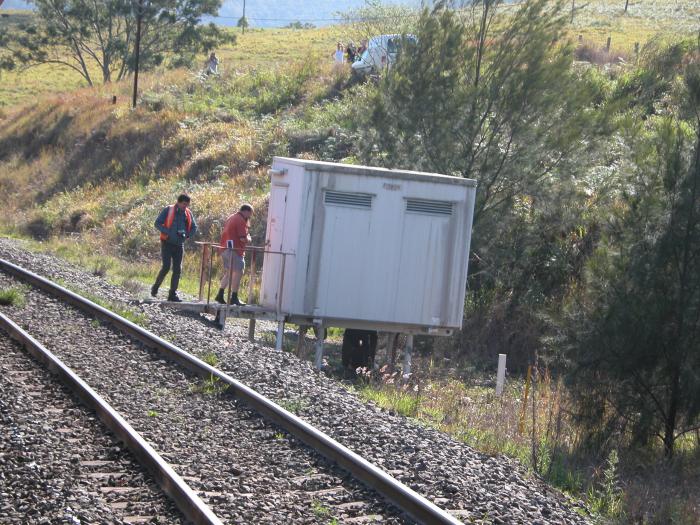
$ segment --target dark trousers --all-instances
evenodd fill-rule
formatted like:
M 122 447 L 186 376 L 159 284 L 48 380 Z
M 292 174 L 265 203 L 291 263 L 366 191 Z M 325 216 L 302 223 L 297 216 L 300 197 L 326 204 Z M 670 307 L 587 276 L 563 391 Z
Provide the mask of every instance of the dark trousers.
M 176 245 L 165 241 L 161 241 L 161 245 L 162 267 L 158 274 L 154 285 L 156 289 L 160 287 L 165 277 L 170 270 L 172 264 L 172 272 L 170 288 L 170 294 L 174 294 L 177 290 L 181 273 L 182 262 L 184 253 L 184 245 Z

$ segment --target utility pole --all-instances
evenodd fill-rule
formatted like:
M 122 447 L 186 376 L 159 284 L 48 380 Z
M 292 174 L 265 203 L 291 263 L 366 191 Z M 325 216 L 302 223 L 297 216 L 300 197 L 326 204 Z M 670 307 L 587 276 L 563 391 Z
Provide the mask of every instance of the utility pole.
M 133 93 L 133 100 L 132 104 L 135 109 L 137 103 L 138 85 L 139 62 L 140 54 L 140 48 L 141 32 L 143 9 L 143 0 L 139 0 L 138 4 L 137 21 L 135 48 L 134 82 Z
M 245 14 L 246 0 L 243 0 L 243 13 L 242 15 L 243 19 L 245 22 L 243 25 L 242 29 L 242 33 L 245 33 L 245 27 L 247 24 L 247 20 L 245 16 Z

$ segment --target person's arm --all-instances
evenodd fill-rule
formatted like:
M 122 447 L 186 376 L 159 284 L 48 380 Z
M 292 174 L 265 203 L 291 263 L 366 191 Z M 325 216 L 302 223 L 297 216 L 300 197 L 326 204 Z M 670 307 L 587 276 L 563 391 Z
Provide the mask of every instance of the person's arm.
M 165 226 L 165 220 L 166 220 L 169 207 L 166 206 L 161 212 L 156 219 L 154 224 L 156 228 L 162 233 L 169 235 L 169 230 Z
M 236 238 L 238 247 L 237 252 L 239 256 L 244 256 L 245 252 L 246 251 L 241 248 L 246 244 L 248 235 L 247 234 L 247 228 L 245 224 L 240 223 L 236 225 L 235 238 Z
M 198 228 L 193 212 L 191 215 L 191 227 L 190 231 L 187 235 L 187 238 L 191 238 L 194 237 L 198 229 Z
M 225 249 L 227 241 L 235 239 L 234 231 L 233 233 L 232 228 L 232 221 L 230 216 L 225 222 L 221 232 L 221 236 L 219 242 L 219 246 L 224 247 Z

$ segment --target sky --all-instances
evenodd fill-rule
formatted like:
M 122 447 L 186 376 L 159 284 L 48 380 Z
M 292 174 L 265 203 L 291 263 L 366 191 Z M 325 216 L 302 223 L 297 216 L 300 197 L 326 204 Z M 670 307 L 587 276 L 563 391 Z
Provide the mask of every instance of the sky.
M 283 27 L 294 21 L 307 22 L 319 26 L 332 24 L 337 22 L 338 12 L 345 12 L 351 9 L 365 5 L 365 0 L 246 0 L 246 15 L 252 27 Z M 243 7 L 243 0 L 224 0 L 216 22 L 225 25 L 234 25 L 242 15 Z M 29 4 L 22 0 L 5 0 L 0 9 L 29 9 Z M 395 0 L 390 3 L 398 3 L 406 5 L 419 6 L 421 0 Z

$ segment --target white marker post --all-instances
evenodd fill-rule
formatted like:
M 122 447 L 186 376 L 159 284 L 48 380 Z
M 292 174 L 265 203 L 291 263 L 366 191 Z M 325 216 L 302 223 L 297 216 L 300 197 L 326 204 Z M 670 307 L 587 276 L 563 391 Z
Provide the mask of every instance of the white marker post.
M 499 354 L 496 387 L 496 394 L 500 396 L 502 394 L 503 390 L 505 376 L 506 358 L 506 354 Z

